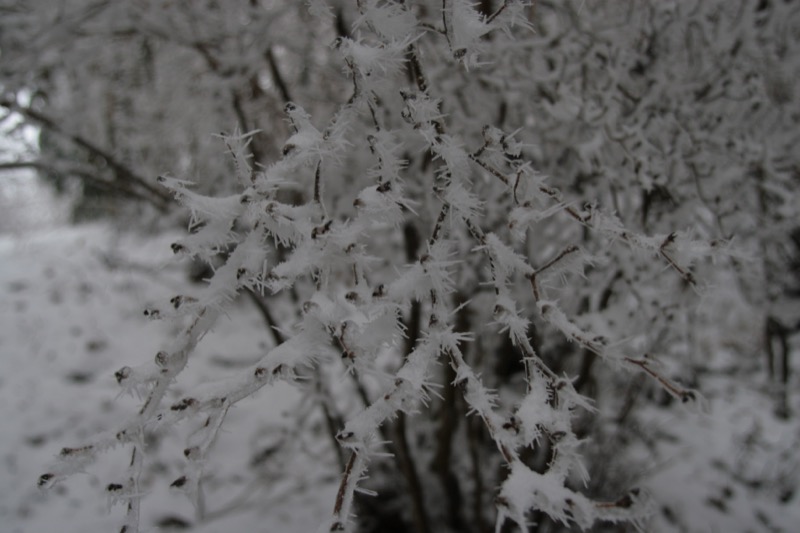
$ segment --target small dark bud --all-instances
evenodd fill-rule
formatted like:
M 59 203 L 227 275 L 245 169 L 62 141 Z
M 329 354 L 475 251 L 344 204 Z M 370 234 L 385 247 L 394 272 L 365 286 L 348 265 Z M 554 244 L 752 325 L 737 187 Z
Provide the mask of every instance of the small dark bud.
M 179 309 L 183 304 L 188 303 L 197 302 L 196 298 L 180 295 L 178 295 L 170 299 L 170 303 L 172 304 L 175 309 Z
M 392 187 L 390 180 L 385 182 L 381 183 L 377 188 L 377 192 L 384 193 L 391 191 Z
M 328 232 L 332 224 L 332 220 L 328 220 L 325 224 L 316 227 L 312 230 L 311 237 L 312 239 L 316 239 L 319 236 L 324 234 Z
M 633 504 L 633 500 L 630 495 L 631 494 L 627 494 L 615 502 L 616 507 L 625 509 L 630 508 Z
M 43 487 L 46 485 L 55 477 L 54 474 L 49 473 L 45 473 L 39 477 L 37 484 L 39 487 Z
M 91 445 L 78 448 L 74 448 L 64 447 L 60 452 L 60 456 L 70 456 L 91 451 L 94 447 Z
M 107 485 L 106 490 L 109 492 L 118 492 L 122 490 L 123 489 L 123 485 L 115 483 L 110 483 L 112 484 Z
M 193 460 L 199 458 L 201 452 L 199 448 L 195 446 L 184 449 L 183 453 L 186 458 L 190 460 Z
M 117 381 L 120 384 L 130 376 L 132 372 L 131 368 L 127 366 L 124 366 L 114 374 Z
M 336 436 L 337 440 L 342 441 L 346 441 L 354 437 L 354 433 L 350 431 L 341 431 Z
M 159 351 L 155 356 L 154 360 L 156 365 L 163 368 L 168 364 L 169 360 L 169 354 L 164 351 Z
M 174 254 L 177 254 L 185 250 L 184 246 L 178 243 L 172 243 L 170 246 Z
M 173 405 L 169 408 L 173 411 L 183 411 L 190 407 L 197 405 L 197 400 L 190 398 L 185 398 Z
M 187 482 L 187 478 L 186 476 L 182 476 L 177 479 L 171 483 L 170 487 L 173 488 L 180 488 L 184 486 Z
M 503 424 L 502 428 L 515 434 L 519 434 L 520 429 L 519 426 L 518 421 L 515 416 L 511 416 L 509 420 Z
M 386 295 L 386 286 L 383 284 L 379 284 L 374 290 L 372 294 L 373 298 L 378 298 Z

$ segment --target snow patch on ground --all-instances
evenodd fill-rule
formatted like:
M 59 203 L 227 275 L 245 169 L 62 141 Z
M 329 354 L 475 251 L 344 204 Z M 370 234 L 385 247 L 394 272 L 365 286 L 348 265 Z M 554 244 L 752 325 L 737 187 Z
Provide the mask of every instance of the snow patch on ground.
M 60 229 L 19 237 L 0 236 L 0 415 L 0 522 L 8 533 L 53 531 L 76 532 L 117 530 L 124 512 L 122 504 L 109 509 L 106 485 L 123 480 L 130 452 L 123 447 L 105 454 L 85 474 L 74 476 L 47 493 L 37 489 L 36 481 L 64 446 L 80 446 L 100 432 L 111 431 L 136 410 L 140 400 L 121 395 L 113 373 L 125 364 L 133 366 L 150 360 L 176 331 L 167 323 L 148 321 L 141 312 L 152 300 L 188 290 L 184 268 L 176 262 L 168 246 L 177 235 L 140 238 L 97 225 Z M 206 492 L 208 519 L 190 530 L 199 532 L 263 530 L 306 531 L 315 529 L 332 507 L 337 481 L 329 443 L 316 444 L 293 433 L 295 422 L 290 415 L 302 397 L 296 390 L 284 384 L 267 389 L 233 407 L 208 462 Z M 273 342 L 256 312 L 243 302 L 234 306 L 201 344 L 167 401 L 177 400 L 179 394 L 197 389 L 197 384 L 224 377 L 256 361 Z M 144 476 L 148 493 L 143 502 L 143 532 L 162 522 L 197 524 L 193 507 L 184 496 L 168 491 L 169 484 L 182 473 L 184 440 L 196 419 L 170 434 L 154 436 Z M 276 463 L 255 458 L 277 443 L 284 443 Z M 315 419 L 310 406 L 304 432 Z M 296 447 L 285 441 L 296 437 Z

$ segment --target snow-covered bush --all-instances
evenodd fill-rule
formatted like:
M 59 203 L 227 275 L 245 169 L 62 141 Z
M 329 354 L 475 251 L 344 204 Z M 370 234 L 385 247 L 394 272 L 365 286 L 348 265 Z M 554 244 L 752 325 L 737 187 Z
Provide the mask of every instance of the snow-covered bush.
M 194 503 L 199 521 L 205 516 L 204 473 L 230 409 L 280 380 L 294 384 L 313 401 L 341 479 L 325 532 L 384 525 L 393 513 L 417 531 L 505 531 L 507 521 L 526 531 L 530 520 L 586 530 L 598 523 L 644 523 L 652 509 L 645 493 L 610 476 L 623 455 L 584 441 L 604 412 L 619 412 L 619 427 L 637 403 L 630 375 L 644 375 L 652 394 L 700 408 L 704 399 L 673 370 L 701 358 L 697 351 L 752 345 L 747 318 L 717 317 L 726 295 L 755 299 L 759 328 L 785 281 L 767 275 L 782 254 L 758 250 L 783 245 L 799 213 L 795 141 L 785 133 L 798 121 L 793 88 L 796 10 L 781 2 L 766 7 L 716 2 L 644 4 L 454 0 L 315 2 L 87 3 L 74 13 L 124 22 L 104 28 L 123 39 L 140 38 L 159 74 L 133 92 L 121 115 L 130 119 L 140 107 L 160 117 L 158 130 L 127 129 L 124 148 L 109 137 L 107 150 L 80 129 L 114 123 L 106 116 L 58 127 L 92 155 L 105 157 L 105 171 L 166 210 L 166 191 L 190 212 L 189 235 L 171 245 L 174 253 L 214 264 L 208 283 L 191 294 L 167 294 L 144 313 L 181 327 L 171 344 L 115 373 L 121 390 L 142 396 L 141 410 L 106 436 L 62 450 L 60 460 L 38 480 L 48 487 L 87 467 L 108 448 L 124 447 L 131 452 L 126 478 L 108 481 L 108 493 L 127 508 L 121 531 L 139 531 L 149 440 L 181 423 L 201 422 L 186 442 L 184 474 L 168 482 Z M 197 346 L 240 293 L 257 300 L 276 341 L 253 365 L 213 385 L 213 392 L 175 396 L 173 391 Z M 41 98 L 68 95 L 100 115 L 79 71 L 57 71 Z M 59 121 L 5 97 L 2 104 L 46 126 Z M 199 149 L 224 122 L 240 124 L 216 140 L 227 155 Z M 189 77 L 199 94 L 169 93 L 170 85 Z M 83 27 L 87 20 L 54 16 L 68 28 Z M 109 53 L 99 66 L 126 68 Z M 33 83 L 22 76 L 6 83 L 12 89 Z M 383 510 L 358 494 L 375 492 Z M 92 62 L 78 63 L 94 81 Z M 783 41 L 765 39 L 783 27 Z M 141 176 L 164 172 L 155 184 Z

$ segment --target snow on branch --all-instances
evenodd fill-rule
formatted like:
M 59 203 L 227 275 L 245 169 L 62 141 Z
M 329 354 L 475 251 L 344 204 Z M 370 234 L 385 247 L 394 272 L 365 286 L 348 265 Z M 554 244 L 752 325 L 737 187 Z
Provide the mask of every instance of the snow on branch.
M 529 509 L 539 509 L 555 521 L 569 527 L 573 524 L 582 530 L 589 529 L 597 520 L 632 522 L 642 524 L 644 519 L 652 513 L 651 504 L 637 489 L 615 502 L 594 502 L 584 496 L 565 487 L 560 476 L 552 473 L 540 474 L 533 471 L 520 461 L 516 461 L 510 467 L 511 471 L 497 498 L 499 512 L 495 531 L 499 532 L 507 517 L 512 520 L 523 530 L 527 529 L 528 523 L 525 517 Z
M 147 458 L 146 431 L 165 431 L 195 417 L 205 422 L 185 443 L 183 469 L 171 488 L 184 492 L 198 509 L 204 506 L 201 486 L 209 459 L 232 407 L 279 380 L 299 386 L 315 379 L 325 396 L 324 414 L 330 439 L 344 465 L 332 511 L 322 527 L 328 531 L 351 531 L 357 518 L 356 492 L 369 492 L 365 481 L 369 464 L 385 457 L 385 439 L 396 439 L 398 470 L 410 487 L 421 487 L 413 461 L 418 448 L 406 442 L 405 417 L 425 416 L 448 437 L 437 444 L 447 456 L 456 439 L 437 417 L 474 415 L 488 439 L 472 438 L 475 478 L 466 482 L 464 472 L 440 472 L 465 486 L 482 487 L 482 450 L 492 451 L 508 471 L 495 502 L 497 532 L 509 518 L 525 531 L 528 512 L 539 511 L 567 527 L 589 528 L 598 521 L 630 521 L 638 525 L 650 511 L 644 494 L 633 491 L 612 502 L 593 501 L 573 488 L 572 482 L 589 480 L 575 423 L 577 410 L 592 414 L 596 408 L 573 377 L 548 367 L 552 346 L 569 340 L 586 359 L 596 356 L 610 369 L 625 368 L 645 372 L 676 398 L 688 403 L 699 396 L 662 375 L 651 358 L 614 353 L 620 340 L 591 332 L 605 308 L 645 299 L 634 288 L 621 294 L 611 290 L 615 283 L 633 285 L 623 274 L 609 275 L 606 248 L 620 241 L 692 287 L 697 284 L 696 267 L 718 252 L 718 245 L 678 230 L 630 230 L 618 216 L 598 208 L 594 197 L 581 201 L 564 197 L 601 190 L 599 186 L 565 181 L 563 192 L 533 166 L 547 148 L 525 143 L 523 126 L 539 117 L 508 117 L 520 102 L 495 96 L 499 88 L 520 100 L 533 86 L 539 97 L 564 107 L 545 81 L 524 84 L 524 91 L 506 86 L 501 74 L 526 65 L 505 65 L 504 47 L 533 26 L 525 17 L 531 2 L 510 0 L 477 4 L 464 0 L 429 3 L 360 0 L 351 6 L 314 1 L 307 8 L 338 33 L 332 47 L 315 47 L 309 62 L 333 60 L 341 68 L 335 86 L 292 92 L 298 101 L 284 103 L 289 133 L 272 147 L 273 161 L 254 157 L 255 131 L 222 135 L 237 192 L 212 195 L 196 190 L 189 181 L 163 176 L 157 179 L 190 213 L 189 234 L 171 245 L 174 253 L 208 261 L 211 275 L 200 288 L 164 297 L 144 311 L 149 317 L 171 321 L 179 333 L 146 364 L 122 367 L 114 374 L 123 392 L 143 397 L 139 412 L 110 433 L 80 447 L 66 448 L 38 484 L 46 488 L 90 466 L 102 451 L 124 444 L 133 450 L 125 481 L 109 487 L 116 501 L 128 503 L 125 533 L 139 532 L 140 476 Z M 203 337 L 243 292 L 280 302 L 280 336 L 256 363 L 213 385 L 213 392 L 177 392 L 175 384 Z M 428 530 L 423 488 L 415 488 L 411 512 L 420 531 Z M 518 379 L 488 374 L 501 357 L 519 357 Z M 578 157 L 598 157 L 593 138 L 578 145 Z M 268 91 L 267 83 L 255 75 L 246 94 Z M 550 454 L 535 470 L 530 457 L 536 446 Z M 609 282 L 608 294 L 597 297 L 596 279 Z M 349 386 L 357 391 L 356 401 L 339 401 Z M 292 58 L 299 48 L 291 42 L 284 52 Z M 640 202 L 638 188 L 625 202 Z

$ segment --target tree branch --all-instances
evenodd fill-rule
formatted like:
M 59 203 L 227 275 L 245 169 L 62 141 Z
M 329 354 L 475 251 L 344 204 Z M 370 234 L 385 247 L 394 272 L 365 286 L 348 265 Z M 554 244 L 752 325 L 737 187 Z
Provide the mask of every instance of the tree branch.
M 153 203 L 152 198 L 132 188 L 126 183 L 116 183 L 100 177 L 96 175 L 89 169 L 73 165 L 53 164 L 43 161 L 20 161 L 14 162 L 0 163 L 0 172 L 22 169 L 29 169 L 56 174 L 68 174 L 76 176 L 83 181 L 112 194 L 122 194 L 140 200 Z M 166 205 L 154 204 L 161 211 L 166 210 Z
M 69 140 L 94 156 L 101 157 L 114 172 L 116 178 L 127 182 L 146 191 L 149 196 L 140 193 L 142 198 L 146 198 L 161 211 L 165 211 L 171 200 L 170 196 L 149 183 L 147 179 L 140 175 L 118 160 L 109 152 L 81 136 L 67 131 L 54 120 L 42 113 L 27 107 L 21 106 L 8 99 L 1 99 L 0 105 L 16 112 L 35 122 L 41 126 Z

